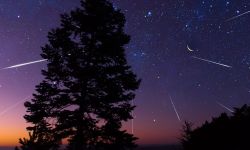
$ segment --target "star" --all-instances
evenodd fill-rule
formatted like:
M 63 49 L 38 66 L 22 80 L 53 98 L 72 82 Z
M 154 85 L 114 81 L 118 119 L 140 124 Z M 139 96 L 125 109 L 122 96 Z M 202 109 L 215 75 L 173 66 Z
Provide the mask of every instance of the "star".
M 150 11 L 148 11 L 146 15 L 143 17 L 147 18 L 152 16 L 152 12 Z

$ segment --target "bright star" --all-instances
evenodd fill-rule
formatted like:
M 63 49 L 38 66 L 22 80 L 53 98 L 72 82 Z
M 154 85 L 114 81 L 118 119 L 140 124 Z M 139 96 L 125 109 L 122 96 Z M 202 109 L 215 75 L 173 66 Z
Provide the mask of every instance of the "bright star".
M 149 10 L 145 16 L 145 18 L 150 17 L 152 16 L 152 12 L 150 11 Z

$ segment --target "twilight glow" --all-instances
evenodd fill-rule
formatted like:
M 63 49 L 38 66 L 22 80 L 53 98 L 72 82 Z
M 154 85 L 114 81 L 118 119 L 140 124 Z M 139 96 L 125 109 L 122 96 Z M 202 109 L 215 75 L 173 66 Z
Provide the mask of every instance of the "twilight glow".
M 137 107 L 133 114 L 135 119 L 124 124 L 124 128 L 139 137 L 138 144 L 166 144 L 177 143 L 182 124 L 186 119 L 197 125 L 223 112 L 230 112 L 231 108 L 241 106 L 250 102 L 250 55 L 249 51 L 250 47 L 249 25 L 250 21 L 250 1 L 240 0 L 223 0 L 217 1 L 209 0 L 112 0 L 115 8 L 119 8 L 127 16 L 126 31 L 131 37 L 131 42 L 126 46 L 127 58 L 136 74 L 143 80 L 134 102 Z M 27 125 L 23 117 L 25 111 L 23 100 L 32 95 L 37 84 L 42 80 L 41 69 L 46 67 L 46 61 L 40 57 L 41 48 L 47 41 L 47 33 L 53 28 L 59 26 L 59 14 L 69 11 L 79 5 L 79 0 L 6 0 L 0 2 L 0 68 L 5 68 L 0 71 L 0 146 L 10 146 L 17 145 L 18 139 L 27 135 L 25 129 Z M 170 94 L 173 100 L 168 99 Z

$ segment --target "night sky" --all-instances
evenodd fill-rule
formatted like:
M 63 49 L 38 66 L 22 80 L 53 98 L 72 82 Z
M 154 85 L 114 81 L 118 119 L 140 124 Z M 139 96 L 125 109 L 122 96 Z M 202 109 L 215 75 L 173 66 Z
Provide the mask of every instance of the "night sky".
M 199 125 L 206 120 L 210 120 L 212 116 L 216 116 L 223 112 L 230 113 L 230 109 L 250 102 L 250 11 L 250 0 L 244 0 L 128 0 L 113 0 L 114 8 L 120 8 L 127 18 L 126 31 L 131 37 L 131 42 L 126 47 L 128 60 L 136 74 L 143 79 L 134 102 L 137 106 L 134 115 L 134 133 L 139 139 L 138 144 L 166 144 L 178 142 L 182 123 L 186 120 L 192 121 L 195 125 Z M 79 0 L 0 0 L 0 68 L 42 59 L 40 55 L 42 46 L 47 42 L 47 34 L 50 29 L 59 26 L 59 14 L 69 11 L 79 5 Z M 34 91 L 34 87 L 42 80 L 41 69 L 46 67 L 46 61 L 17 68 L 0 70 L 0 145 L 12 145 L 17 144 L 19 138 L 26 135 L 25 127 L 27 126 L 23 117 L 25 110 L 23 103 Z M 132 133 L 132 122 L 127 122 L 125 128 Z

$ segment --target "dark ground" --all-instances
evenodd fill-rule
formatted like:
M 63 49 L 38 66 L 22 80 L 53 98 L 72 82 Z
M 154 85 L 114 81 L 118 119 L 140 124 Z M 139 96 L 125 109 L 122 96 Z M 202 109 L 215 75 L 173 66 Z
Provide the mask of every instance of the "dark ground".
M 165 145 L 163 146 L 141 146 L 136 150 L 181 150 L 181 147 L 180 146 L 172 145 Z M 14 150 L 14 147 L 0 147 L 0 150 Z
M 14 150 L 14 147 L 0 147 L 0 150 Z
M 136 150 L 181 150 L 181 146 L 175 145 L 169 145 L 155 146 L 151 145 L 153 146 L 141 146 Z

